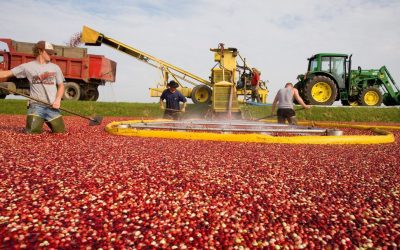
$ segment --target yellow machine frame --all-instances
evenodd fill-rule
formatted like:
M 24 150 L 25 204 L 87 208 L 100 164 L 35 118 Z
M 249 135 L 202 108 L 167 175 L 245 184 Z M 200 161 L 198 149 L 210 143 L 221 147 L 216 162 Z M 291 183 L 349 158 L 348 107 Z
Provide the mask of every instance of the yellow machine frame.
M 124 44 L 86 26 L 83 26 L 81 41 L 87 45 L 99 46 L 105 44 L 113 48 L 132 56 L 140 61 L 148 64 L 161 70 L 163 77 L 163 86 L 159 88 L 150 88 L 150 97 L 159 97 L 163 90 L 167 89 L 167 84 L 171 75 L 180 86 L 178 89 L 184 96 L 192 99 L 194 103 L 208 103 L 212 100 L 212 109 L 216 112 L 239 112 L 238 95 L 246 96 L 251 94 L 251 90 L 237 90 L 235 84 L 237 81 L 237 65 L 236 58 L 238 51 L 233 48 L 224 49 L 223 43 L 216 49 L 211 49 L 214 53 L 214 60 L 219 63 L 219 67 L 214 67 L 211 71 L 211 82 L 180 68 L 130 46 Z M 262 100 L 265 104 L 268 93 L 268 89 L 260 89 L 259 93 Z M 193 88 L 183 86 L 180 80 L 182 80 L 193 85 Z

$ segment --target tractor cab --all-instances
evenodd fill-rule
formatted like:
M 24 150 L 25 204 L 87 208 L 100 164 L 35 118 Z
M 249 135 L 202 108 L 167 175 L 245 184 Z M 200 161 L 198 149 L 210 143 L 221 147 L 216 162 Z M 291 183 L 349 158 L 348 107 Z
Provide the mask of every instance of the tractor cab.
M 314 55 L 308 59 L 308 67 L 306 75 L 300 75 L 297 77 L 299 81 L 293 86 L 298 89 L 300 95 L 307 104 L 318 105 L 331 105 L 342 97 L 347 93 L 347 83 L 348 69 L 351 65 L 351 60 L 346 60 L 349 58 L 346 54 L 326 53 L 320 53 Z
M 308 70 L 308 74 L 325 74 L 329 77 L 335 81 L 339 89 L 346 88 L 346 77 L 349 71 L 348 69 L 349 61 L 347 61 L 348 55 L 344 54 L 321 53 L 315 55 L 308 59 L 309 61 Z

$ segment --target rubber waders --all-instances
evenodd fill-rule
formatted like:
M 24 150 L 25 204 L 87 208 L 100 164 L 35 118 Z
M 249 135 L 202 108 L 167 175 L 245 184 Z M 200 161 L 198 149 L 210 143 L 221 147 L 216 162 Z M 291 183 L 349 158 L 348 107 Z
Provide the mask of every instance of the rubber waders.
M 31 134 L 38 134 L 42 133 L 42 128 L 44 123 L 44 119 L 38 116 L 32 115 L 27 115 L 26 126 L 26 133 Z
M 63 133 L 65 132 L 65 128 L 64 123 L 62 116 L 60 116 L 52 120 L 48 121 L 46 121 L 46 123 L 49 127 L 53 133 Z

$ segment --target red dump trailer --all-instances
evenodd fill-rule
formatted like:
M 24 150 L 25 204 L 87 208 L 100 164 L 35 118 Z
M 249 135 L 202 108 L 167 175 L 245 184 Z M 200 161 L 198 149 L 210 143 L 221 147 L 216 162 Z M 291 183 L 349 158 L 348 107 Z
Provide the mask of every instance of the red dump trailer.
M 65 91 L 63 97 L 64 100 L 85 100 L 96 101 L 99 96 L 98 86 L 103 85 L 107 82 L 115 82 L 116 70 L 116 63 L 102 55 L 95 55 L 87 54 L 87 48 L 82 48 L 53 45 L 57 55 L 52 56 L 51 61 L 60 67 L 66 80 L 65 85 Z M 0 43 L 4 43 L 8 49 L 4 49 L 4 51 L 0 51 L 0 70 L 9 70 L 23 63 L 35 60 L 32 49 L 35 43 L 19 42 L 10 39 L 0 38 Z M 11 89 L 15 89 L 25 94 L 29 94 L 29 83 L 27 79 L 10 78 L 8 82 L 0 83 L 3 87 L 7 87 Z M 0 98 L 4 99 L 10 93 L 0 90 Z

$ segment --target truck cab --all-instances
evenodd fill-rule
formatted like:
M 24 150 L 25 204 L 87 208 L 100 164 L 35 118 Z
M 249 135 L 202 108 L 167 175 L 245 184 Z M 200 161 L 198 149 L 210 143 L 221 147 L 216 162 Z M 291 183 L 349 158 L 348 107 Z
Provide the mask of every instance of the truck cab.
M 9 45 L 4 41 L 0 40 L 0 71 L 7 70 L 8 70 L 9 66 L 10 55 L 8 47 Z
M 4 63 L 4 57 L 1 51 L 0 54 L 0 70 L 4 70 L 4 65 L 5 61 Z

